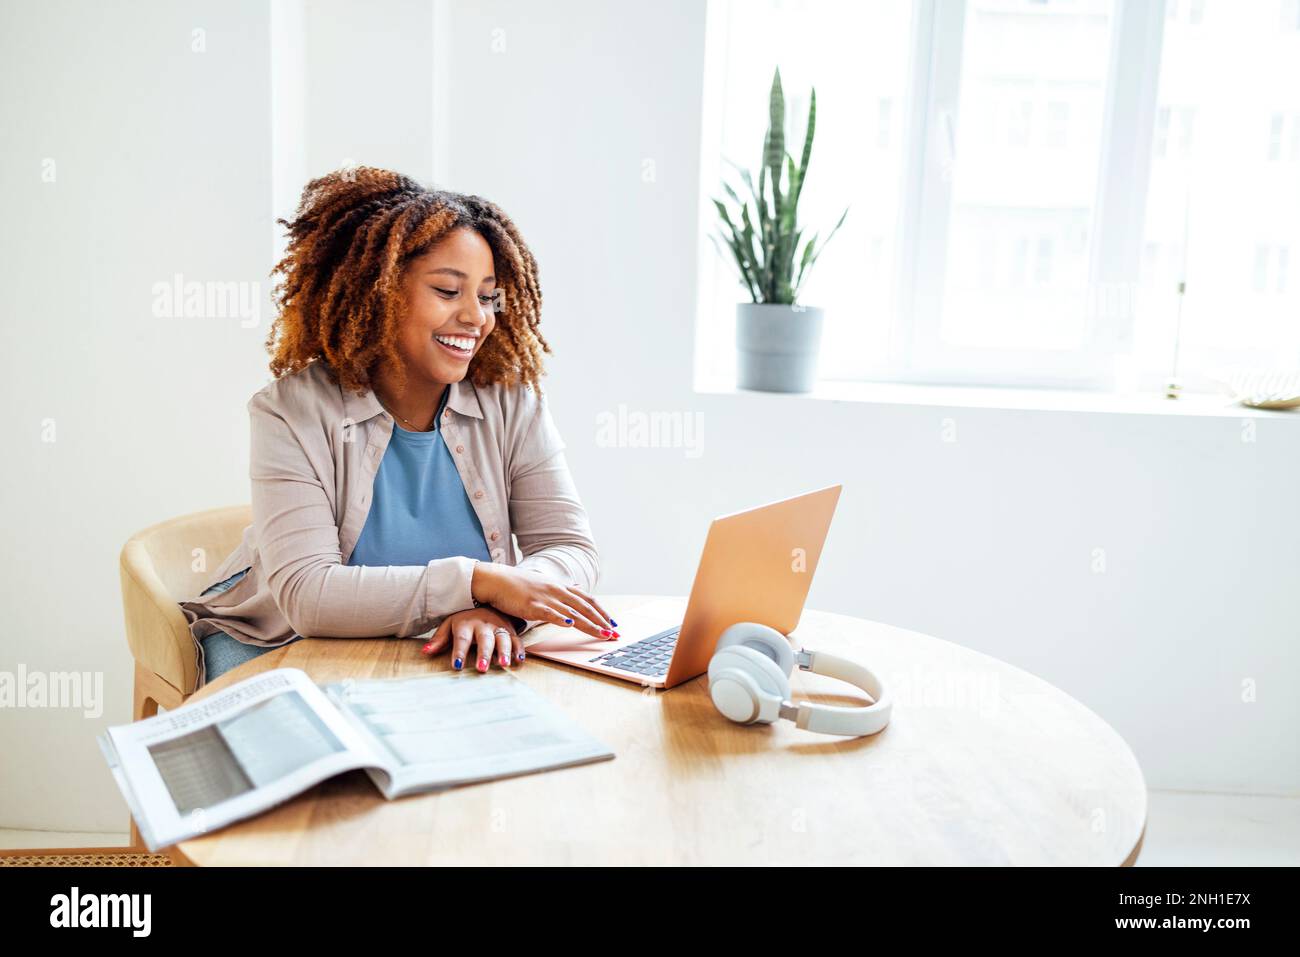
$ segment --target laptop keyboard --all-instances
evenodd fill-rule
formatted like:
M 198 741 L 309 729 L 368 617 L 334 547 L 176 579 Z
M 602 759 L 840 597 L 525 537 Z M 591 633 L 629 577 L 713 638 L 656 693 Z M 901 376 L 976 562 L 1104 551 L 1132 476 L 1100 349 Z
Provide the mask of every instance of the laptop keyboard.
M 635 673 L 653 677 L 666 675 L 680 629 L 680 625 L 650 637 L 589 659 L 590 663 L 597 663 Z

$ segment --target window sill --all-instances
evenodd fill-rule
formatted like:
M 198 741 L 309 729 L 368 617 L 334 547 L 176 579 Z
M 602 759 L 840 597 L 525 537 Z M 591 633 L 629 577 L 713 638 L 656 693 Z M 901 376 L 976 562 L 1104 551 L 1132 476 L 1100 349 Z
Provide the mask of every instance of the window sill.
M 1237 418 L 1288 418 L 1300 420 L 1300 410 L 1267 410 L 1242 406 L 1226 395 L 1210 393 L 1186 393 L 1173 401 L 1156 392 L 1119 393 L 1098 391 L 1027 389 L 1004 387 L 966 387 L 905 383 L 838 381 L 819 381 L 810 393 L 781 393 L 746 390 L 724 382 L 696 382 L 696 394 L 737 395 L 802 400 L 964 408 L 1102 413 L 1148 414 Z

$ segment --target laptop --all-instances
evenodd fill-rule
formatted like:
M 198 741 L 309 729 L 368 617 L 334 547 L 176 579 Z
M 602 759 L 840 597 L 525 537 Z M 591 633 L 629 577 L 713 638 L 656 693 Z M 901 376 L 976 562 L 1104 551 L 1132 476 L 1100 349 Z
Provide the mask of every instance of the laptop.
M 613 606 L 600 602 L 618 623 L 619 640 L 592 638 L 571 627 L 546 624 L 535 627 L 524 636 L 528 654 L 649 687 L 668 689 L 706 672 L 718 638 L 727 627 L 744 620 L 764 624 L 788 636 L 797 627 L 842 487 L 837 485 L 718 518 L 712 521 L 688 600 L 646 598 Z

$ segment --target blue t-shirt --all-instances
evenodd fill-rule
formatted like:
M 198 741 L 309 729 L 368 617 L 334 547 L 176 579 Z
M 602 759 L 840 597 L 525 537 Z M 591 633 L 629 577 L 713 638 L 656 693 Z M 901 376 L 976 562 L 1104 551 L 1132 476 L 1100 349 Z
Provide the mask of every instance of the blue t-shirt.
M 445 388 L 432 432 L 411 432 L 394 423 L 393 433 L 374 480 L 372 500 L 365 525 L 347 562 L 353 566 L 424 565 L 435 559 L 462 556 L 492 561 L 483 531 L 440 430 L 444 406 L 451 390 Z

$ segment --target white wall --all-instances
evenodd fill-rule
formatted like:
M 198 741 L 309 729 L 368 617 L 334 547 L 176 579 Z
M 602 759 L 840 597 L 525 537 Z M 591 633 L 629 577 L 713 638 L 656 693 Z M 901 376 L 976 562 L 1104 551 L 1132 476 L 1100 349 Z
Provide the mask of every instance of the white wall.
M 452 2 L 446 9 L 446 88 L 432 98 L 434 8 L 412 1 L 365 4 L 370 20 L 348 16 L 340 0 L 281 9 L 275 28 L 297 60 L 271 68 L 271 8 L 257 3 L 7 4 L 0 16 L 4 284 L 0 284 L 5 394 L 19 448 L 4 491 L 6 631 L 0 637 L 0 669 L 102 670 L 108 707 L 97 721 L 69 712 L 0 710 L 0 826 L 122 830 L 126 818 L 92 738 L 106 724 L 129 720 L 131 663 L 122 628 L 116 565 L 120 545 L 135 530 L 171 515 L 247 499 L 247 399 L 266 379 L 267 302 L 256 328 L 232 319 L 154 319 L 151 284 L 172 277 L 270 283 L 273 215 L 287 215 L 304 178 L 348 159 L 399 168 L 426 181 L 436 173 L 439 184 L 492 197 L 514 216 L 541 261 L 546 334 L 556 350 L 546 382 L 605 561 L 602 591 L 685 591 L 712 516 L 837 481 L 846 487 L 809 603 L 931 633 L 1010 661 L 1051 680 L 1109 720 L 1133 746 L 1152 786 L 1276 793 L 1300 791 L 1296 632 L 1300 604 L 1295 475 L 1300 465 L 1300 433 L 1293 419 L 1260 418 L 1254 442 L 1242 442 L 1241 419 L 867 404 L 757 395 L 697 395 L 691 387 L 703 5 L 692 0 L 658 4 Z M 596 415 L 628 409 L 703 414 L 703 452 L 598 446 Z M 270 134 L 273 91 L 280 123 L 305 130 L 305 141 Z M 207 52 L 190 52 L 192 28 L 206 28 Z M 42 158 L 57 160 L 57 182 L 40 182 Z M 1242 680 L 1258 681 L 1258 701 L 1241 703 Z M 55 418 L 57 442 L 41 442 L 43 419 Z M 943 442 L 942 419 L 955 420 L 957 442 Z M 1106 572 L 1092 571 L 1094 548 L 1105 548 Z M 656 181 L 642 181 L 643 160 L 655 160 Z
M 88 720 L 81 711 L 0 709 L 0 826 L 123 831 L 123 808 L 93 738 L 105 725 L 130 719 L 132 665 L 123 630 L 117 567 L 119 548 L 133 532 L 162 518 L 247 498 L 247 399 L 268 375 L 258 350 L 266 332 L 268 299 L 257 327 L 243 328 L 238 318 L 163 319 L 153 316 L 153 284 L 182 273 L 186 280 L 259 283 L 265 295 L 271 232 L 267 11 L 258 0 L 219 3 L 171 2 L 98 3 L 59 1 L 3 4 L 0 25 L 1 241 L 0 323 L 4 333 L 0 385 L 11 428 L 3 487 L 5 627 L 0 635 L 0 670 L 87 671 L 103 673 L 104 716 Z M 54 160 L 55 181 L 41 180 L 45 159 Z M 45 419 L 54 419 L 54 442 L 42 441 Z M 203 30 L 205 52 L 192 52 L 195 29 Z

